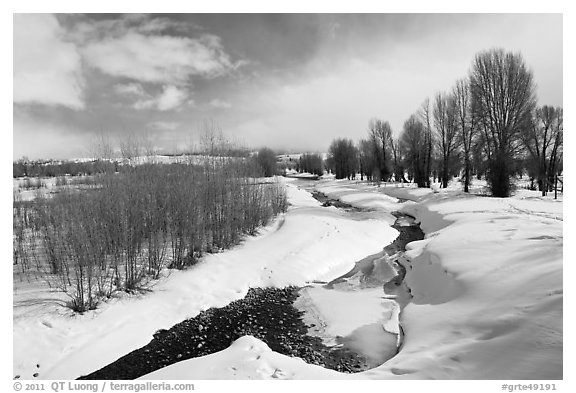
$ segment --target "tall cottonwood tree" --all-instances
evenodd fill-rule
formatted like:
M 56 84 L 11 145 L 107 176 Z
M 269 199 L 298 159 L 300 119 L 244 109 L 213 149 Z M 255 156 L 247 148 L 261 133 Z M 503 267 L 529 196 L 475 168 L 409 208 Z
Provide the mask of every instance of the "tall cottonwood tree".
M 339 138 L 334 140 L 333 140 L 329 148 L 327 164 L 334 172 L 337 179 L 341 179 L 346 178 L 350 179 L 355 177 L 356 172 L 358 168 L 358 151 L 351 139 Z
M 392 137 L 392 130 L 390 125 L 387 121 L 383 121 L 379 119 L 371 119 L 369 123 L 369 139 L 373 145 L 377 174 L 379 178 L 378 180 L 387 181 L 390 177 L 391 173 L 390 166 L 390 154 L 389 154 Z
M 426 148 L 425 157 L 425 176 L 426 186 L 430 188 L 430 179 L 432 171 L 433 151 L 433 134 L 431 125 L 432 121 L 432 115 L 430 109 L 430 101 L 427 97 L 422 104 L 420 108 L 419 114 L 422 122 L 425 127 L 425 150 Z
M 531 127 L 526 128 L 522 136 L 522 141 L 528 153 L 528 157 L 531 168 L 535 172 L 539 189 L 544 197 L 552 188 L 553 180 L 557 170 L 563 139 L 563 109 L 550 106 L 543 106 L 535 110 L 533 120 Z
M 556 113 L 557 119 L 555 123 L 556 136 L 550 160 L 551 164 L 549 172 L 548 183 L 551 187 L 556 176 L 561 174 L 563 170 L 563 108 L 557 108 Z
M 456 102 L 456 108 L 459 133 L 458 137 L 462 150 L 464 165 L 464 192 L 469 192 L 469 188 L 471 180 L 472 162 L 472 148 L 477 130 L 476 121 L 471 105 L 469 82 L 463 78 L 457 81 L 452 93 Z
M 365 175 L 368 181 L 372 181 L 373 179 L 374 168 L 376 168 L 376 161 L 374 157 L 374 150 L 372 141 L 369 139 L 363 139 L 359 141 L 358 146 L 359 170 L 360 170 L 361 180 L 364 180 Z
M 485 137 L 487 158 L 489 167 L 487 177 L 493 197 L 508 197 L 512 189 L 510 180 L 512 163 L 519 150 L 521 133 L 531 126 L 531 115 L 536 105 L 535 88 L 532 72 L 526 67 L 523 57 L 518 53 L 506 52 L 502 49 L 494 49 L 477 54 L 473 62 L 470 74 L 470 83 L 472 106 L 480 124 Z
M 438 93 L 435 98 L 433 108 L 433 112 L 434 124 L 436 132 L 436 140 L 438 149 L 441 156 L 441 180 L 443 188 L 447 189 L 450 171 L 450 165 L 457 151 L 458 146 L 457 131 L 457 107 L 456 100 L 453 96 L 446 94 Z
M 394 180 L 399 183 L 400 181 L 405 182 L 404 172 L 403 157 L 403 153 L 401 147 L 401 141 L 399 137 L 391 139 L 391 149 L 393 157 L 393 166 Z M 425 175 L 426 179 L 429 184 L 429 175 Z
M 426 187 L 426 156 L 427 152 L 425 127 L 418 117 L 417 115 L 411 115 L 409 119 L 405 121 L 402 132 L 400 136 L 400 141 L 406 162 L 410 174 L 412 174 L 415 183 L 417 183 L 418 187 Z

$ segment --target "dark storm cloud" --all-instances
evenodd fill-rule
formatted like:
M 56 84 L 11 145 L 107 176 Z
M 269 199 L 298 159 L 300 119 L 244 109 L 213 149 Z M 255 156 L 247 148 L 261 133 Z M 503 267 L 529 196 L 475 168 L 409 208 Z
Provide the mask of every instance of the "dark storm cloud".
M 184 15 L 173 15 L 173 19 L 185 23 L 192 23 L 202 28 L 202 30 L 220 36 L 227 51 L 240 58 L 247 59 L 255 66 L 259 68 L 273 70 L 297 67 L 313 58 L 317 51 L 321 42 L 321 30 L 320 17 L 316 15 L 268 14 L 218 14 Z

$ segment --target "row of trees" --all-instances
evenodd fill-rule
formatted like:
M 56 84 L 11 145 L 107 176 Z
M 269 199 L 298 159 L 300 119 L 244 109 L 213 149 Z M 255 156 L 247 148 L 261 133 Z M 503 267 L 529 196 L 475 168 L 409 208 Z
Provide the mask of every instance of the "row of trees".
M 322 157 L 320 154 L 312 153 L 305 153 L 300 156 L 297 167 L 298 172 L 302 173 L 305 172 L 320 176 L 324 174 L 324 162 Z
M 92 175 L 104 173 L 114 173 L 119 171 L 123 165 L 130 165 L 155 162 L 155 156 L 159 154 L 159 151 L 150 135 L 146 133 L 138 134 L 131 132 L 126 133 L 115 140 L 107 133 L 101 131 L 92 137 L 89 145 L 85 150 L 90 160 L 81 162 L 70 160 L 31 160 L 25 157 L 13 162 L 13 177 L 47 177 Z M 196 133 L 196 138 L 190 137 L 184 153 L 178 154 L 165 154 L 169 156 L 211 156 L 246 158 L 250 156 L 250 150 L 239 143 L 229 139 L 214 120 L 204 120 L 199 126 Z
M 139 155 L 142 148 L 135 144 L 122 143 L 121 147 L 122 153 L 121 158 L 110 158 L 111 147 L 107 144 L 103 149 L 104 153 L 100 154 L 97 159 L 82 162 L 67 160 L 58 161 L 30 160 L 25 157 L 13 162 L 13 178 L 20 178 L 24 177 L 33 178 L 71 176 L 90 176 L 102 174 L 119 172 L 140 161 L 144 163 L 155 162 L 148 155 Z M 225 145 L 225 149 L 218 145 L 223 142 L 219 138 L 210 137 L 204 149 L 195 154 L 208 157 L 218 156 L 223 157 L 248 158 L 249 154 L 247 150 L 240 148 L 235 148 L 231 145 Z M 274 151 L 269 148 L 263 147 L 253 157 L 263 175 L 269 177 L 277 174 L 276 155 Z M 137 159 L 145 156 L 143 160 Z M 187 156 L 191 158 L 195 156 Z
M 464 191 L 469 192 L 472 176 L 485 176 L 493 196 L 502 197 L 509 196 L 512 188 L 511 178 L 515 175 L 526 173 L 535 180 L 543 196 L 552 189 L 555 176 L 562 172 L 563 137 L 563 109 L 549 106 L 537 107 L 536 90 L 532 72 L 527 68 L 521 55 L 498 49 L 493 49 L 476 55 L 468 76 L 457 81 L 451 91 L 437 93 L 432 101 L 426 99 L 418 111 L 410 116 L 405 122 L 399 136 L 395 138 L 388 122 L 380 119 L 371 119 L 368 126 L 368 136 L 356 145 L 349 139 L 337 139 L 332 142 L 329 151 L 329 166 L 339 178 L 353 178 L 357 172 L 371 180 L 378 181 L 405 181 L 405 174 L 420 187 L 430 187 L 431 179 L 440 181 L 442 187 L 447 187 L 451 176 L 461 175 Z
M 118 162 L 105 161 L 100 159 L 86 162 L 64 161 L 55 162 L 51 161 L 31 161 L 24 157 L 13 163 L 13 178 L 28 177 L 55 177 L 67 175 L 75 176 L 94 175 L 104 173 L 113 173 L 119 170 L 119 166 Z
M 335 175 L 337 179 L 344 179 L 342 178 L 354 179 L 358 170 L 358 150 L 353 141 L 345 138 L 339 138 L 334 140 L 333 140 L 329 148 L 328 156 L 326 161 L 326 165 Z

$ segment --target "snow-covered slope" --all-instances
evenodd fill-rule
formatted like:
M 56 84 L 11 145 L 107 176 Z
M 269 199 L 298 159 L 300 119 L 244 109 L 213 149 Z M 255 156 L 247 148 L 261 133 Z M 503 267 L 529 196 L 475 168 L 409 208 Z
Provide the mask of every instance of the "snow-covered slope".
M 562 218 L 562 204 L 549 199 L 535 201 L 478 197 L 436 195 L 425 203 L 406 205 L 403 210 L 421 220 L 427 239 L 412 243 L 408 255 L 412 260 L 408 267 L 407 284 L 412 288 L 413 302 L 404 310 L 405 346 L 399 355 L 368 375 L 380 377 L 451 379 L 562 379 L 563 309 L 562 255 L 563 243 Z

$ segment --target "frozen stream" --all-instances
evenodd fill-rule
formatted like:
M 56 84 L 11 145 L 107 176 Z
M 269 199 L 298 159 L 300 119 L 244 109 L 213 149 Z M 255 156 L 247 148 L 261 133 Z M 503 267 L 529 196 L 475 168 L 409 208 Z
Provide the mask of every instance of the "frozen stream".
M 315 283 L 299 290 L 300 296 L 293 305 L 304 312 L 303 321 L 310 326 L 309 334 L 320 337 L 325 345 L 334 348 L 343 348 L 359 354 L 366 360 L 366 368 L 370 369 L 380 365 L 397 354 L 403 341 L 403 334 L 400 322 L 400 311 L 410 299 L 409 291 L 403 281 L 405 270 L 401 262 L 405 244 L 411 241 L 422 239 L 424 235 L 412 217 L 393 212 L 397 219 L 393 226 L 400 234 L 396 241 L 384 248 L 382 252 L 369 256 L 358 262 L 353 269 L 344 275 L 328 283 Z M 336 206 L 347 210 L 349 214 L 362 214 L 362 210 L 328 198 L 322 194 L 316 192 L 312 194 L 326 206 Z

